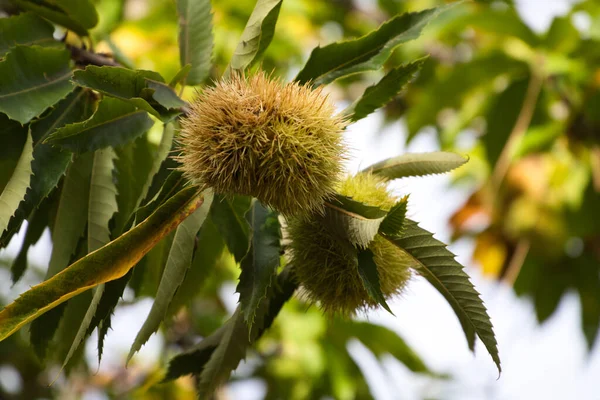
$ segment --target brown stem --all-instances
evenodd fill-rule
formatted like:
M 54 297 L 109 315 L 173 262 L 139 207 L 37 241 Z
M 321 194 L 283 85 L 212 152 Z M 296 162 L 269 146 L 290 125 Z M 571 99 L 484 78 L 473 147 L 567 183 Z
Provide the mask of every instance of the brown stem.
M 91 52 L 82 48 L 68 44 L 67 43 L 67 47 L 71 52 L 71 56 L 78 64 L 85 65 L 108 66 L 120 66 L 120 64 L 111 58 L 105 55 L 98 53 Z

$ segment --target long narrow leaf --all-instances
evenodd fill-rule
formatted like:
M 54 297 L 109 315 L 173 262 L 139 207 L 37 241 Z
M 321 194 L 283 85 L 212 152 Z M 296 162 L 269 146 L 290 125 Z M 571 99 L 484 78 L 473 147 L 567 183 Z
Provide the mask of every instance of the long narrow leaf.
M 197 234 L 208 215 L 213 198 L 213 191 L 209 189 L 204 192 L 204 201 L 202 205 L 182 223 L 177 228 L 167 261 L 158 289 L 153 305 L 145 322 L 136 337 L 128 355 L 127 360 L 129 361 L 133 356 L 147 341 L 150 337 L 159 327 L 167 312 L 170 302 L 184 279 L 192 261 L 193 253 Z
M 409 153 L 399 156 L 387 159 L 370 166 L 361 172 L 371 173 L 390 180 L 413 176 L 421 176 L 448 172 L 461 166 L 466 163 L 469 159 L 455 153 L 449 152 L 432 152 L 428 153 Z
M 189 71 L 183 80 L 183 84 L 193 85 L 197 85 L 203 82 L 208 75 L 210 69 L 213 46 L 212 23 L 211 5 L 210 0 L 177 0 L 177 9 L 179 16 L 179 33 L 178 40 L 179 44 L 180 64 L 182 68 L 187 65 L 191 65 Z
M 31 164 L 33 157 L 32 137 L 30 132 L 28 132 L 24 147 L 15 169 L 10 179 L 0 195 L 0 232 L 4 232 L 8 226 L 10 219 L 18 208 L 19 204 L 24 197 L 29 186 L 32 173 Z
M 125 274 L 159 241 L 177 227 L 180 223 L 203 203 L 203 196 L 199 194 L 197 187 L 189 187 L 178 193 L 157 210 L 147 219 L 128 232 L 103 247 L 81 259 L 50 279 L 33 287 L 3 309 L 0 313 L 0 340 L 3 340 L 24 325 L 72 297 L 100 284 L 117 279 Z
M 90 188 L 90 178 L 93 160 L 92 153 L 79 156 L 69 168 L 65 177 L 52 230 L 52 236 L 53 246 L 48 268 L 45 279 L 49 279 L 65 269 L 78 251 L 79 244 L 84 233 L 87 221 L 88 204 Z M 44 360 L 48 346 L 55 333 L 63 314 L 64 308 L 59 307 L 33 321 L 30 328 L 30 340 L 38 357 Z M 82 250 L 85 254 L 85 245 Z
M 423 28 L 441 10 L 446 7 L 442 7 L 435 9 L 430 9 L 418 12 L 402 14 L 386 22 L 377 29 L 362 37 L 356 39 L 331 44 L 324 47 L 318 47 L 313 50 L 303 69 L 298 74 L 295 80 L 301 83 L 311 82 L 316 86 L 326 84 L 341 77 L 357 73 L 381 68 L 396 47 L 401 44 L 419 37 Z
M 255 199 L 249 213 L 249 220 L 252 230 L 250 245 L 250 249 L 242 261 L 240 279 L 237 290 L 240 294 L 240 303 L 242 312 L 249 329 L 251 330 L 260 303 L 265 297 L 278 268 L 280 255 L 280 226 L 276 214 L 272 213 Z
M 113 173 L 115 153 L 111 148 L 96 151 L 91 176 L 88 212 L 88 254 L 110 242 L 110 234 L 109 223 L 113 215 L 117 211 L 116 190 L 113 180 Z M 80 324 L 74 339 L 63 362 L 63 369 L 79 347 L 86 335 L 104 291 L 104 284 L 100 284 L 94 291 L 90 304 Z
M 385 236 L 391 243 L 395 245 L 402 251 L 413 257 L 418 264 L 417 272 L 426 278 L 444 297 L 453 309 L 461 324 L 471 350 L 474 350 L 475 334 L 481 339 L 499 370 L 501 370 L 497 344 L 492 325 L 482 300 L 464 271 L 463 266 L 456 261 L 453 254 L 447 250 L 445 245 L 434 238 L 432 234 L 421 228 L 413 221 L 407 219 L 401 236 L 394 238 Z
M 367 88 L 361 97 L 344 111 L 344 114 L 349 115 L 351 121 L 357 121 L 367 116 L 376 110 L 390 102 L 414 77 L 417 72 L 422 68 L 425 59 L 421 59 L 393 69 L 389 72 L 376 84 Z
M 233 54 L 230 65 L 233 70 L 242 71 L 247 67 L 251 66 L 253 62 L 259 58 L 269 45 L 273 37 L 276 24 L 281 6 L 283 0 L 258 0 L 243 32 L 239 43 Z

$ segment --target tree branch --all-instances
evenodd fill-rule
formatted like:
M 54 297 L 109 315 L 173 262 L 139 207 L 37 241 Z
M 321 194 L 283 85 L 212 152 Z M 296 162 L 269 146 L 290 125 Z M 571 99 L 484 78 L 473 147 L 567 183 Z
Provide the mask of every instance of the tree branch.
M 121 66 L 120 64 L 110 57 L 104 54 L 91 52 L 82 48 L 68 44 L 66 44 L 67 48 L 71 51 L 71 57 L 77 64 L 84 65 L 109 66 Z

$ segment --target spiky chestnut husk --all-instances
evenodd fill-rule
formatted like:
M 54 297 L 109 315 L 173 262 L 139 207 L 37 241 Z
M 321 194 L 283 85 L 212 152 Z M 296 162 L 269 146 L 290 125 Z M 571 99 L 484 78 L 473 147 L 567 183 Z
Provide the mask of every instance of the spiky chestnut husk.
M 215 86 L 204 90 L 191 105 L 189 115 L 181 121 L 181 132 L 179 139 L 182 150 L 178 160 L 182 163 L 181 169 L 190 181 L 211 186 L 218 193 L 251 195 L 287 216 L 322 210 L 323 203 L 334 191 L 335 184 L 339 181 L 346 150 L 341 135 L 346 123 L 342 116 L 336 115 L 334 106 L 319 89 L 315 90 L 295 83 L 283 83 L 260 72 L 248 78 L 237 75 L 217 82 Z
M 333 234 L 323 221 L 322 215 L 315 215 L 311 218 L 289 218 L 287 228 L 290 241 L 290 255 L 297 281 L 302 285 L 304 294 L 310 301 L 317 302 L 326 313 L 331 314 L 353 315 L 358 311 L 364 311 L 378 306 L 377 302 L 371 299 L 365 290 L 357 269 L 355 258 L 358 250 L 349 242 Z M 368 247 L 374 254 L 374 261 L 377 267 L 382 292 L 387 299 L 401 293 L 410 279 L 412 259 L 380 235 L 376 235 Z M 386 183 L 382 179 L 370 174 L 359 174 L 342 181 L 338 188 L 340 194 L 351 197 L 360 202 L 389 210 L 397 200 L 388 190 Z

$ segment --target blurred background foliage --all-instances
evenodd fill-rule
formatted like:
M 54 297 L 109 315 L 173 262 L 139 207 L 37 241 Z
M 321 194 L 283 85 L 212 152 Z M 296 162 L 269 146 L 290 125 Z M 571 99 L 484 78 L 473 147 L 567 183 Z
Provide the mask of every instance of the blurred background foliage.
M 488 277 L 510 283 L 517 294 L 532 298 L 539 323 L 551 317 L 564 293 L 571 288 L 580 295 L 583 331 L 590 347 L 595 344 L 600 318 L 600 3 L 590 0 L 577 3 L 567 14 L 556 18 L 547 31 L 538 35 L 525 24 L 510 2 L 465 2 L 438 17 L 418 40 L 400 47 L 388 61 L 390 66 L 429 54 L 429 59 L 413 84 L 383 110 L 386 124 L 405 123 L 409 142 L 423 132 L 435 132 L 440 148 L 470 155 L 471 161 L 456 173 L 454 183 L 473 192 L 450 220 L 454 239 L 469 237 L 476 242 L 473 261 Z M 370 390 L 358 366 L 346 350 L 347 341 L 357 339 L 378 357 L 390 353 L 413 371 L 449 380 L 432 372 L 395 332 L 374 324 L 325 318 L 319 310 L 295 299 L 282 310 L 274 325 L 236 373 L 235 380 L 264 379 L 269 399 L 301 399 L 331 397 L 338 399 L 370 398 Z M 159 384 L 163 367 L 172 355 L 190 346 L 222 324 L 229 314 L 220 294 L 223 286 L 235 282 L 239 270 L 222 242 L 214 241 L 211 254 L 202 254 L 212 260 L 213 270 L 208 278 L 187 279 L 188 286 L 179 290 L 199 293 L 187 308 L 171 307 L 172 322 L 163 332 L 165 338 L 160 365 L 131 364 L 128 370 L 95 373 L 94 366 L 80 364 L 71 370 L 71 379 L 47 386 L 58 370 L 43 371 L 22 332 L 0 343 L 0 374 L 18 373 L 22 382 L 17 393 L 0 388 L 0 399 L 77 398 L 94 388 L 113 398 L 168 399 L 195 399 L 193 378 L 183 378 L 168 384 Z M 364 34 L 397 13 L 419 10 L 444 3 L 436 0 L 331 0 L 285 0 L 273 39 L 260 67 L 288 79 L 295 75 L 314 46 Z M 114 54 L 119 63 L 160 72 L 168 81 L 179 70 L 176 4 L 171 0 L 97 0 L 100 21 L 92 35 L 94 51 Z M 254 0 L 222 0 L 213 2 L 215 47 L 212 80 L 222 75 L 254 5 Z M 351 103 L 371 84 L 383 76 L 385 70 L 348 77 L 329 87 L 334 100 Z M 138 296 L 155 292 L 161 272 L 158 265 L 142 276 L 132 278 L 131 286 Z M 27 275 L 28 285 L 44 278 L 41 266 Z M 6 271 L 6 281 L 12 260 L 4 258 L 1 265 Z M 9 284 L 2 283 L 0 297 L 9 292 Z M 201 233 L 210 236 L 211 224 L 207 224 Z M 185 90 L 184 97 L 192 98 L 194 89 Z

